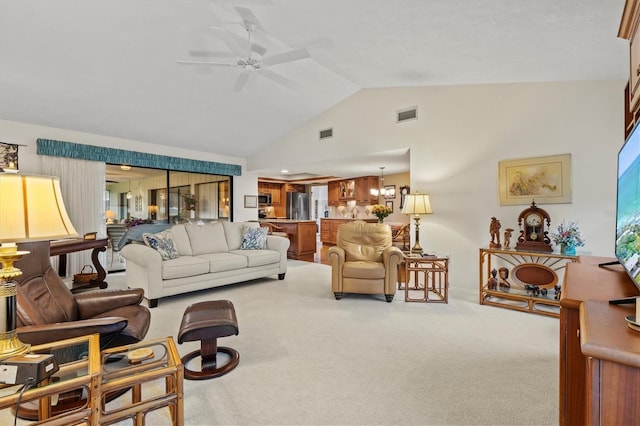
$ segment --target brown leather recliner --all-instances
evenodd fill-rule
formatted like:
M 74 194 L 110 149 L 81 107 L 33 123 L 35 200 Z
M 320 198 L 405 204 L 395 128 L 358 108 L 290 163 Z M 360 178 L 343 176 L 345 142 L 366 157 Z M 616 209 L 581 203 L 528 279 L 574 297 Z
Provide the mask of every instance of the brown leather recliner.
M 22 270 L 23 274 L 15 279 L 17 283 L 17 334 L 22 342 L 34 345 L 96 333 L 100 334 L 101 348 L 118 346 L 138 342 L 144 338 L 150 326 L 150 313 L 147 307 L 140 305 L 143 298 L 143 289 L 95 291 L 73 295 L 51 265 L 49 251 L 49 242 L 19 243 L 19 250 L 31 251 L 15 265 Z
M 329 248 L 327 252 L 327 257 L 332 267 L 332 290 L 337 300 L 341 299 L 345 293 L 384 294 L 387 302 L 392 302 L 397 286 L 397 265 L 403 261 L 403 254 L 399 248 L 392 246 L 392 237 L 390 225 L 375 223 L 369 223 L 362 221 L 354 221 L 339 225 L 337 235 L 337 245 Z

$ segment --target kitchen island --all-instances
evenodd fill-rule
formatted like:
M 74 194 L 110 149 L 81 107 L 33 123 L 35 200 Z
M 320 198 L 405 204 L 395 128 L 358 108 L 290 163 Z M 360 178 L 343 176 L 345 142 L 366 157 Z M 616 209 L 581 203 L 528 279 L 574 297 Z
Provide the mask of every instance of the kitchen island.
M 293 259 L 314 262 L 314 257 L 316 250 L 316 240 L 317 226 L 315 220 L 272 219 L 259 219 L 260 224 L 270 224 L 273 232 L 285 232 L 290 241 L 290 245 L 287 254 L 288 259 Z
M 337 242 L 337 230 L 339 225 L 357 220 L 360 220 L 371 223 L 378 223 L 378 218 L 368 219 L 360 219 L 338 218 L 321 218 L 320 231 L 320 239 L 323 244 L 330 245 L 335 245 Z

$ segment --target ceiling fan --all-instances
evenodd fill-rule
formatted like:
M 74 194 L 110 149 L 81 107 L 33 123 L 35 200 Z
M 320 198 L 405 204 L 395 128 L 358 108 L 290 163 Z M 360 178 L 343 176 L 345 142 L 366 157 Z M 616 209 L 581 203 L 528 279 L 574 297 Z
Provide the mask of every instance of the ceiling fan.
M 257 29 L 262 29 L 256 17 L 249 9 L 241 7 L 234 7 L 243 20 L 242 24 L 247 33 L 246 48 L 242 46 L 244 39 L 219 27 L 210 27 L 219 35 L 221 40 L 228 46 L 232 54 L 236 56 L 237 60 L 230 62 L 221 62 L 205 60 L 190 60 L 176 61 L 180 64 L 231 67 L 239 67 L 243 72 L 237 77 L 233 90 L 240 91 L 253 73 L 257 73 L 271 80 L 290 88 L 297 88 L 296 82 L 265 68 L 272 66 L 311 57 L 309 53 L 304 47 L 269 56 L 265 56 L 267 49 L 260 45 L 252 42 L 252 33 Z M 202 51 L 190 51 L 191 56 L 208 57 L 219 57 L 228 55 Z

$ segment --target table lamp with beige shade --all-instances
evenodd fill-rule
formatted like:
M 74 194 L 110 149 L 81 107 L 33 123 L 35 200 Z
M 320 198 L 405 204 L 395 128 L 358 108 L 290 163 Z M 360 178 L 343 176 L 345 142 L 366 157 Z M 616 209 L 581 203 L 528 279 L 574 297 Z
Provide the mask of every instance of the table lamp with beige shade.
M 16 302 L 17 288 L 12 279 L 21 275 L 22 271 L 14 266 L 14 263 L 30 253 L 26 251 L 19 251 L 15 243 L 52 240 L 73 237 L 78 235 L 69 218 L 64 205 L 58 177 L 0 173 L 0 262 L 3 266 L 0 270 L 0 360 L 29 351 L 29 345 L 22 343 L 17 336 Z
M 106 224 L 113 224 L 116 217 L 116 215 L 114 211 L 109 209 L 105 212 Z
M 423 250 L 419 241 L 419 235 L 420 215 L 429 214 L 433 213 L 430 203 L 429 194 L 423 194 L 416 193 L 412 194 L 406 194 L 405 203 L 401 212 L 404 214 L 414 215 L 413 217 L 415 221 L 415 242 L 411 250 L 411 253 L 416 254 L 422 254 Z

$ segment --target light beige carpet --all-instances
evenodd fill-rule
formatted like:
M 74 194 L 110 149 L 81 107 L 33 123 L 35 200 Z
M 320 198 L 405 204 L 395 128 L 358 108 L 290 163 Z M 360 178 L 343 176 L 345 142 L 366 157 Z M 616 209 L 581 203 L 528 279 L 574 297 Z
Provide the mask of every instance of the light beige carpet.
M 240 364 L 234 371 L 220 378 L 206 381 L 184 381 L 185 425 L 243 424 L 294 425 L 464 425 L 552 425 L 558 422 L 558 319 L 479 305 L 477 292 L 456 288 L 452 278 L 449 304 L 406 303 L 400 291 L 392 303 L 386 303 L 383 296 L 347 295 L 340 302 L 334 299 L 330 286 L 330 266 L 291 260 L 285 281 L 267 279 L 164 299 L 152 311 L 152 323 L 148 338 L 175 336 L 185 307 L 191 303 L 204 300 L 227 299 L 234 303 L 239 323 L 240 335 L 220 339 L 220 344 L 233 347 L 240 352 Z M 162 411 L 151 414 L 147 424 L 169 424 L 166 413 Z M 112 275 L 107 278 L 112 289 L 123 285 L 123 276 Z M 197 349 L 198 342 L 178 346 L 181 354 Z

